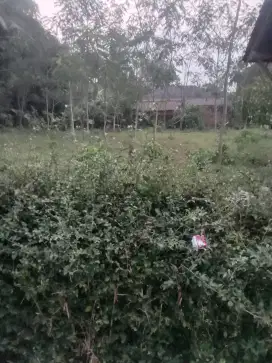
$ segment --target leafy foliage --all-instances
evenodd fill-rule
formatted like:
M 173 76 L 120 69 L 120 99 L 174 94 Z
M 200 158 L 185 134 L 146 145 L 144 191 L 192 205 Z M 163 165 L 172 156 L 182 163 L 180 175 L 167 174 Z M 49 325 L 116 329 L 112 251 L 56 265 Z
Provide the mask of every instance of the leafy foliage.
M 243 88 L 238 89 L 237 96 L 238 94 L 238 103 L 237 107 L 241 109 L 243 121 L 244 125 L 269 125 L 271 128 L 271 117 L 272 113 L 271 102 L 271 84 L 270 80 L 266 80 L 262 77 L 257 77 L 249 84 Z
M 1 69 L 0 82 L 2 102 L 1 103 L 1 112 L 11 114 L 11 109 L 18 110 L 17 114 L 18 118 L 14 117 L 14 126 L 23 125 L 23 116 L 25 112 L 33 111 L 33 108 L 38 110 L 40 117 L 45 107 L 45 102 L 44 91 L 51 83 L 51 95 L 57 86 L 52 77 L 52 69 L 55 65 L 55 59 L 61 47 L 58 41 L 48 32 L 43 27 L 36 17 L 37 11 L 37 7 L 34 1 L 22 1 L 15 0 L 2 2 L 0 6 L 2 19 L 6 27 L 2 29 L 0 45 L 0 61 Z M 5 121 L 2 116 L 1 123 L 5 125 Z
M 44 24 L 40 19 L 37 6 L 34 0 L 3 0 L 0 5 L 1 14 L 0 21 L 0 63 L 2 71 L 0 77 L 1 102 L 0 117 L 0 126 L 32 126 L 31 118 L 40 126 L 65 128 L 70 127 L 73 133 L 76 126 L 89 130 L 90 126 L 103 128 L 105 135 L 108 127 L 114 130 L 120 126 L 134 125 L 137 130 L 139 122 L 139 105 L 144 96 L 159 88 L 166 89 L 171 84 L 175 83 L 182 87 L 193 83 L 198 85 L 204 74 L 215 103 L 221 94 L 226 65 L 226 58 L 237 0 L 230 4 L 224 0 L 218 2 L 196 1 L 193 9 L 187 1 L 159 0 L 130 0 L 126 2 L 98 0 L 91 2 L 87 0 L 56 0 L 58 12 Z M 256 16 L 255 8 L 242 4 L 242 14 L 234 39 L 231 66 L 231 74 L 237 67 L 237 61 L 242 44 Z M 220 120 L 216 111 L 214 115 L 215 125 Z M 189 121 L 189 128 L 197 123 Z M 201 78 L 196 69 L 202 69 Z M 164 121 L 166 127 L 167 116 Z
M 0 241 L 1 245 L 0 275 L 1 297 L 0 314 L 2 318 L 0 350 L 4 359 L 14 362 L 65 362 L 88 361 L 94 354 L 106 362 L 199 362 L 203 361 L 232 363 L 236 361 L 258 363 L 271 361 L 271 249 L 271 191 L 258 176 L 249 171 L 241 171 L 234 175 L 207 173 L 209 165 L 200 172 L 192 163 L 180 172 L 169 162 L 168 158 L 158 146 L 150 144 L 128 160 L 116 157 L 99 148 L 85 148 L 78 157 L 69 160 L 69 165 L 60 167 L 53 148 L 50 164 L 40 164 L 17 170 L 11 166 L 1 173 Z M 204 228 L 209 241 L 209 249 L 197 253 L 191 250 L 191 236 Z
M 201 114 L 199 108 L 200 107 L 192 106 L 190 107 L 186 107 L 185 109 L 185 113 L 183 123 L 183 128 L 186 129 L 197 129 L 202 130 L 204 127 L 203 122 L 201 118 Z
M 266 132 L 260 133 L 254 133 L 253 131 L 245 130 L 235 140 L 237 146 L 238 156 L 235 160 L 245 165 L 249 165 L 257 167 L 264 166 L 269 166 L 271 163 L 272 157 L 271 153 L 267 150 L 267 145 L 271 143 L 271 138 L 270 134 Z
M 223 153 L 222 164 L 226 166 L 244 166 L 252 168 L 266 167 L 271 165 L 272 155 L 268 146 L 271 145 L 271 135 L 266 132 L 256 132 L 243 129 L 235 139 L 233 143 L 224 143 L 223 148 Z M 205 148 L 207 149 L 200 149 L 189 153 L 189 160 L 201 170 L 205 169 L 207 167 L 217 163 L 218 159 L 218 153 L 213 149 Z

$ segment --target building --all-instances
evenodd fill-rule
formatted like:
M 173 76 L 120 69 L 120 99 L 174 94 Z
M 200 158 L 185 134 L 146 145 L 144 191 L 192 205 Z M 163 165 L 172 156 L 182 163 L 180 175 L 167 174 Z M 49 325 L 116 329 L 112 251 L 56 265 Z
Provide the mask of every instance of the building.
M 214 95 L 203 88 L 189 85 L 191 86 L 170 86 L 164 89 L 157 89 L 152 93 L 145 97 L 140 104 L 140 111 L 150 114 L 154 113 L 158 108 L 158 113 L 159 121 L 167 127 L 179 110 L 182 110 L 184 103 L 186 107 L 194 106 L 199 108 L 199 112 L 201 116 L 204 127 L 209 128 L 215 127 L 215 105 L 217 105 L 217 122 L 219 123 L 221 119 L 223 110 L 223 105 L 224 101 L 222 97 L 215 99 Z

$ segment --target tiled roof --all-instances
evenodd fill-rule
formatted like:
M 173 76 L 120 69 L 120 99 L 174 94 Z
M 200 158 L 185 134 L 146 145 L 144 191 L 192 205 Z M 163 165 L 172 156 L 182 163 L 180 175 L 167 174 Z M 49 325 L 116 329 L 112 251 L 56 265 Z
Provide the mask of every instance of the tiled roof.
M 162 100 L 158 100 L 154 102 L 147 99 L 144 99 L 140 104 L 140 108 L 142 112 L 154 110 L 157 106 L 155 105 L 158 105 L 158 110 L 161 111 L 174 111 L 180 107 L 182 103 L 181 99 Z M 213 106 L 214 104 L 214 98 L 210 97 L 211 98 L 195 98 L 187 99 L 185 103 L 186 103 L 187 106 Z M 224 101 L 221 97 L 220 99 L 217 100 L 217 105 L 223 105 Z
M 148 100 L 165 100 L 163 99 L 172 100 L 179 100 L 183 98 L 181 97 L 190 98 L 208 98 L 212 97 L 212 94 L 205 89 L 207 88 L 202 87 L 198 87 L 193 85 L 181 86 L 172 86 L 174 85 L 163 88 L 159 88 L 145 97 L 144 98 Z

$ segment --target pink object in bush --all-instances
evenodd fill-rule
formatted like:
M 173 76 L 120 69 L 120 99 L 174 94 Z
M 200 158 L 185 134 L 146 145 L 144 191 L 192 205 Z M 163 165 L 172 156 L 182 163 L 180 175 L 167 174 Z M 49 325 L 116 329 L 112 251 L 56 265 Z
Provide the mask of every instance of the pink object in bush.
M 198 250 L 207 248 L 207 243 L 206 238 L 204 234 L 200 234 L 202 235 L 197 235 L 193 236 L 192 241 L 192 245 L 194 249 L 198 251 Z

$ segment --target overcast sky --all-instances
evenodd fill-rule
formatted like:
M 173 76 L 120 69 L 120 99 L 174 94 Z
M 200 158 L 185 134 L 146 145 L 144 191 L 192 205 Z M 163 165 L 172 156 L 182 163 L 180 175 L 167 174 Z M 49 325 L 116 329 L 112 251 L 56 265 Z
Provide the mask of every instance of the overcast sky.
M 54 0 L 36 0 L 39 6 L 41 15 L 44 16 L 51 16 L 54 11 Z
M 54 0 L 36 0 L 37 4 L 38 3 L 40 10 L 42 16 L 51 16 L 54 11 Z M 247 2 L 253 5 L 255 5 L 261 1 L 259 0 L 247 0 Z

